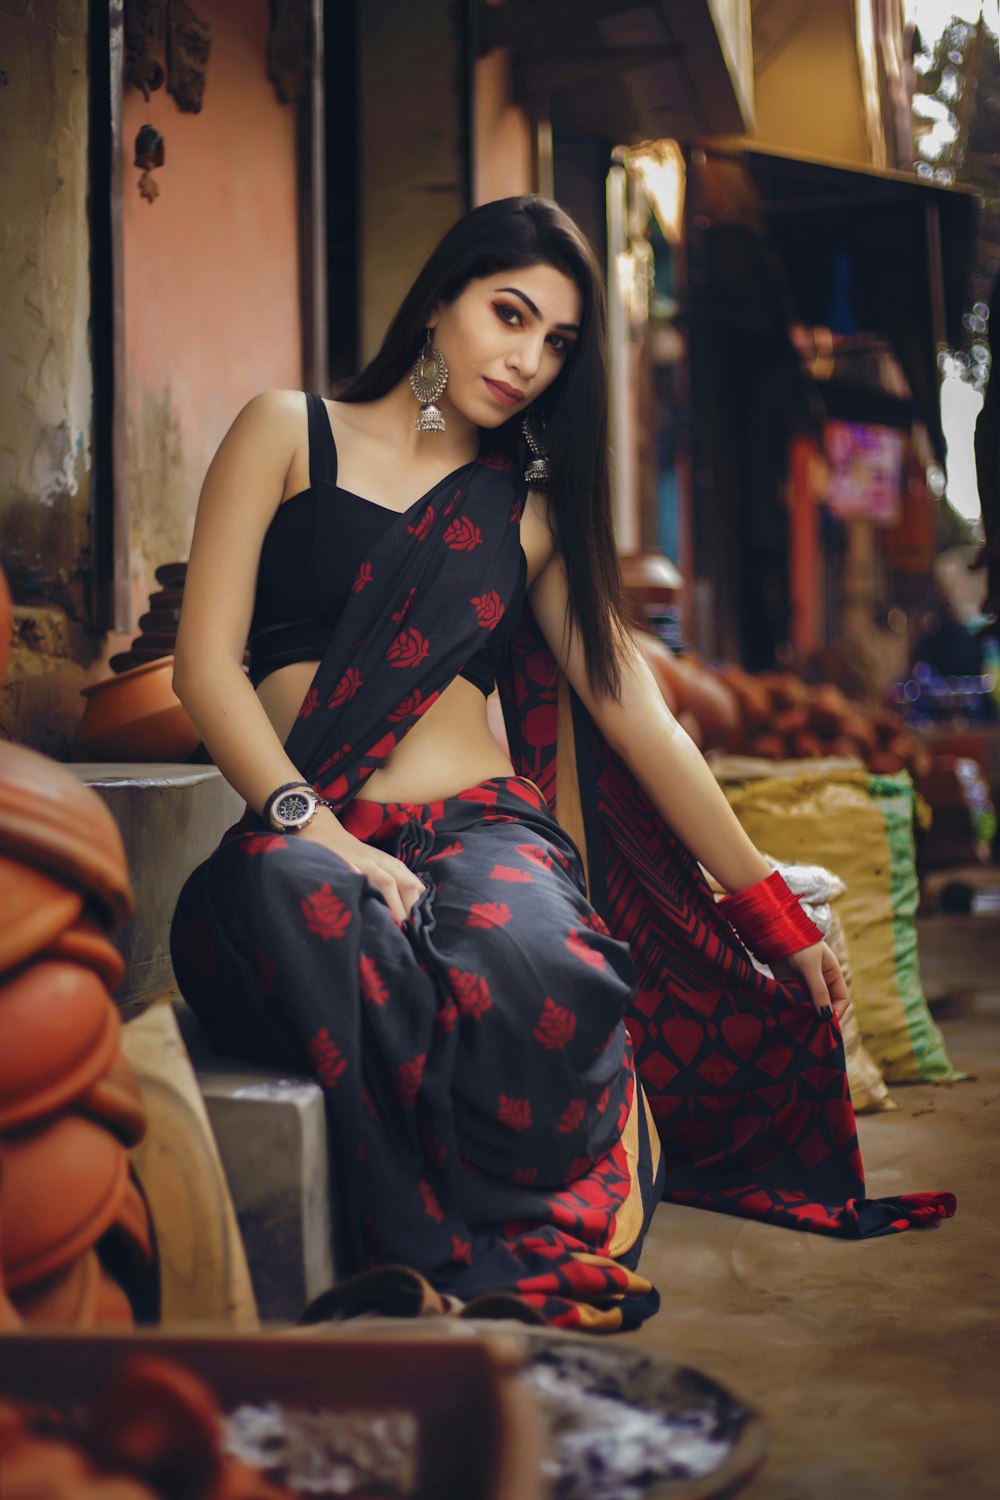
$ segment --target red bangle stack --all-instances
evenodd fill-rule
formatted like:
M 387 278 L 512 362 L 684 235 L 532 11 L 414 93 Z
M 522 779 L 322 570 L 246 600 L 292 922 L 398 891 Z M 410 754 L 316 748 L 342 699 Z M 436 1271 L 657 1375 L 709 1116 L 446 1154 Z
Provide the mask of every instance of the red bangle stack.
M 799 901 L 779 872 L 775 871 L 770 876 L 737 894 L 725 897 L 719 903 L 719 909 L 747 947 L 762 962 L 771 963 L 823 940 L 823 933 L 805 913 Z

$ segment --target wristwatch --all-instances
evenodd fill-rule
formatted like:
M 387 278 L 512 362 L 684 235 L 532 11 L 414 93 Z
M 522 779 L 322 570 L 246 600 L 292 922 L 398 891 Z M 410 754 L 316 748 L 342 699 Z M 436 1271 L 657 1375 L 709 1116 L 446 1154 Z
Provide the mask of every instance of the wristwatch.
M 308 825 L 320 806 L 331 807 L 330 803 L 319 796 L 313 787 L 306 783 L 291 783 L 276 790 L 268 799 L 263 810 L 263 817 L 276 832 L 294 832 Z

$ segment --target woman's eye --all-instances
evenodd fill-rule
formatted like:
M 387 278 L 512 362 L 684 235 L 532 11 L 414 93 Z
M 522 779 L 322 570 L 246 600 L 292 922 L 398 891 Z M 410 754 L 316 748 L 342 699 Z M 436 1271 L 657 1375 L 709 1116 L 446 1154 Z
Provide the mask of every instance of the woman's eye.
M 499 318 L 505 323 L 512 326 L 516 326 L 521 322 L 520 315 L 516 309 L 508 304 L 493 304 L 494 310 Z
M 555 335 L 549 339 L 550 345 L 559 356 L 563 357 L 569 353 L 571 346 L 570 342 L 561 336 Z

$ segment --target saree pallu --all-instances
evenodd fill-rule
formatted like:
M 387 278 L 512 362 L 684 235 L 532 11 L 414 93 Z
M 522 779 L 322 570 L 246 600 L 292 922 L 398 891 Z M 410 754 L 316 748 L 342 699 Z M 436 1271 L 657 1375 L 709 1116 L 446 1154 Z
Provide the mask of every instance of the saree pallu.
M 443 482 L 392 523 L 364 563 L 285 746 L 290 757 L 354 832 L 411 865 L 427 887 L 402 935 L 376 892 L 327 851 L 264 831 L 251 815 L 190 878 L 175 913 L 171 951 L 182 990 L 221 1047 L 285 1066 L 309 1067 L 327 1092 L 334 1176 L 349 1273 L 395 1256 L 459 1298 L 504 1290 L 524 1298 L 551 1322 L 608 1331 L 633 1325 L 656 1309 L 657 1295 L 634 1270 L 656 1196 L 839 1235 L 869 1236 L 930 1222 L 954 1211 L 946 1193 L 867 1200 L 839 1035 L 798 986 L 761 976 L 718 911 L 693 856 L 674 838 L 567 686 L 526 610 L 501 690 L 516 775 L 432 805 L 366 803 L 363 784 L 501 622 L 525 565 L 519 531 L 525 488 L 506 454 L 487 454 Z M 452 879 L 465 923 L 448 914 Z

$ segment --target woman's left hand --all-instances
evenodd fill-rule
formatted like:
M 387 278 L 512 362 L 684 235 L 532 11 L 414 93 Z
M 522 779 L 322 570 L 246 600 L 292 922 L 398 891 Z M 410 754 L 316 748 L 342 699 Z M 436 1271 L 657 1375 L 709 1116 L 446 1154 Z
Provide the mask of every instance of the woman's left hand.
M 826 942 L 818 942 L 770 965 L 776 979 L 799 978 L 806 984 L 813 1002 L 818 1011 L 831 1006 L 839 1022 L 851 1004 L 846 982 L 836 956 Z

